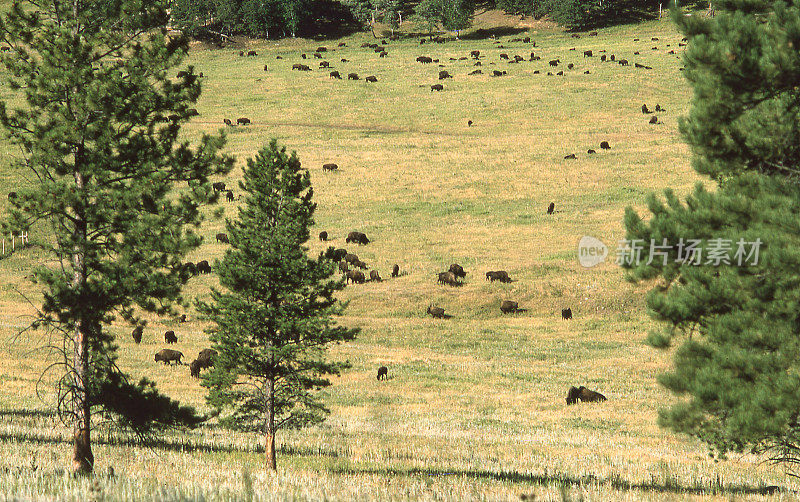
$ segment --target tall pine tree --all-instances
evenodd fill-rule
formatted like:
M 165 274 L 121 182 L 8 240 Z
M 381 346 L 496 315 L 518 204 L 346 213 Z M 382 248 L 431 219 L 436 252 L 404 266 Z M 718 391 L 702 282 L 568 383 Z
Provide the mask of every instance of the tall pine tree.
M 232 413 L 223 417 L 222 422 L 233 428 L 260 432 L 265 436 L 267 468 L 276 470 L 275 434 L 280 429 L 301 427 L 322 421 L 327 411 L 315 392 L 331 384 L 327 375 L 336 375 L 349 364 L 325 360 L 328 345 L 353 340 L 358 331 L 335 325 L 333 317 L 344 309 L 333 295 L 344 287 L 343 281 L 333 279 L 334 263 L 321 255 L 316 259 L 308 258 L 306 244 L 315 208 L 309 172 L 302 169 L 296 155 L 289 156 L 274 140 L 246 164 L 242 188 L 246 195 L 237 219 L 226 223 L 231 247 L 215 267 L 225 292 L 213 290 L 210 303 L 200 302 L 199 309 L 213 324 L 210 335 L 218 355 L 213 370 L 204 377 L 204 383 L 210 390 L 207 401 L 218 410 L 232 408 Z
M 132 383 L 117 365 L 117 346 L 108 326 L 119 316 L 133 324 L 144 325 L 139 313 L 146 310 L 160 315 L 175 314 L 173 306 L 187 277 L 181 262 L 186 253 L 199 245 L 200 239 L 189 226 L 200 224 L 199 205 L 214 200 L 208 176 L 229 172 L 232 162 L 217 153 L 224 142 L 222 137 L 204 137 L 198 149 L 177 142 L 178 131 L 194 112 L 188 107 L 199 98 L 200 84 L 190 68 L 178 81 L 169 81 L 167 74 L 187 53 L 186 41 L 167 36 L 168 3 L 157 0 L 54 1 L 46 0 L 29 3 L 17 0 L 0 24 L 0 36 L 12 48 L 1 56 L 12 88 L 23 94 L 24 106 L 13 109 L 0 102 L 0 122 L 24 154 L 19 164 L 33 182 L 17 190 L 5 228 L 35 228 L 50 232 L 48 249 L 57 266 L 40 265 L 33 275 L 43 287 L 43 303 L 33 327 L 51 330 L 63 339 L 63 370 L 59 383 L 59 410 L 63 419 L 73 425 L 74 438 L 73 469 L 84 474 L 93 470 L 94 459 L 91 447 L 92 414 L 100 408 L 141 432 L 154 423 L 178 424 L 197 420 L 193 412 L 160 395 L 149 380 Z
M 665 203 L 652 196 L 648 200 L 651 217 L 645 222 L 629 207 L 625 220 L 628 239 L 671 246 L 668 259 L 630 265 L 629 278 L 634 281 L 655 280 L 659 283 L 649 294 L 646 301 L 655 319 L 664 322 L 664 329 L 651 333 L 648 342 L 664 349 L 681 340 L 674 357 L 674 368 L 658 380 L 681 399 L 660 414 L 661 425 L 700 438 L 719 454 L 751 450 L 767 452 L 772 460 L 795 466 L 800 460 L 800 253 L 800 178 L 800 116 L 800 4 L 769 0 L 723 0 L 715 3 L 716 17 L 673 15 L 688 39 L 684 74 L 695 91 L 689 116 L 681 121 L 681 131 L 692 149 L 694 170 L 717 183 L 713 191 L 698 185 L 684 202 L 668 190 Z M 716 265 L 707 252 L 723 243 L 731 243 L 731 263 Z M 701 253 L 688 260 L 685 245 L 691 239 L 702 240 Z M 759 249 L 758 258 L 752 253 L 740 267 L 736 253 L 742 240 L 745 254 Z

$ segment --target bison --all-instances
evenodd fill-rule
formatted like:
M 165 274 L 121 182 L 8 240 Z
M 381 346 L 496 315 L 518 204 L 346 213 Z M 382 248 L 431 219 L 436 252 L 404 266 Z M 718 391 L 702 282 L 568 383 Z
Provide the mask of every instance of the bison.
M 251 50 L 247 52 L 247 56 L 257 56 L 257 52 L 253 50 Z
M 223 233 L 217 233 L 216 236 L 216 242 L 219 243 L 229 243 L 229 240 L 227 234 Z
M 237 125 L 249 125 L 251 122 L 249 118 L 243 117 L 241 117 L 237 119 Z
M 518 303 L 513 301 L 507 300 L 503 300 L 500 307 L 501 312 L 505 314 L 510 313 L 516 313 L 519 309 Z
M 170 330 L 165 332 L 164 337 L 166 343 L 169 344 L 173 344 L 177 343 L 178 340 L 176 335 L 175 335 L 174 331 Z
M 458 280 L 457 276 L 452 272 L 448 271 L 446 272 L 442 272 L 438 274 L 438 281 L 437 279 L 438 284 L 448 285 L 454 287 L 460 286 L 462 284 Z
M 596 151 L 593 149 L 588 149 L 587 152 L 587 154 L 596 154 Z
M 232 126 L 233 125 L 231 120 L 226 118 L 223 121 L 225 125 L 230 126 Z
M 347 272 L 345 276 L 346 278 L 346 282 L 351 282 L 357 284 L 362 284 L 366 281 L 363 272 L 356 270 L 354 271 L 352 270 Z
M 196 360 L 195 361 L 199 362 L 201 369 L 215 366 L 214 365 L 214 361 L 218 353 L 212 349 L 208 348 L 200 351 Z
M 347 244 L 352 242 L 361 245 L 365 245 L 370 243 L 370 241 L 364 233 L 356 231 L 351 231 L 348 235 L 346 239 Z
M 197 360 L 193 360 L 190 364 L 190 376 L 194 378 L 199 378 L 200 374 L 201 366 L 200 362 Z
M 610 144 L 609 145 L 608 141 L 602 141 L 600 144 L 600 148 L 603 149 L 611 149 Z
M 372 75 L 365 77 L 365 79 L 366 82 L 377 83 L 377 77 L 373 75 Z
M 319 240 L 323 242 L 327 241 L 328 239 L 328 233 L 325 231 L 323 231 L 319 233 Z
M 597 392 L 590 390 L 583 386 L 577 388 L 573 386 L 569 389 L 567 398 L 566 399 L 567 405 L 576 404 L 579 400 L 582 402 L 602 402 L 608 400 L 605 396 Z
M 492 76 L 495 77 L 499 77 L 505 75 L 506 75 L 506 71 L 493 70 L 492 72 Z
M 134 341 L 136 344 L 140 344 L 142 340 L 143 332 L 143 327 L 139 326 L 138 326 L 133 329 L 132 333 L 132 337 Z
M 322 68 L 329 68 L 330 64 L 330 63 L 326 61 L 323 61 L 319 63 L 319 67 Z
M 563 320 L 568 320 L 572 319 L 572 313 L 571 308 L 566 308 L 568 309 L 562 309 L 561 315 Z
M 439 80 L 443 80 L 449 78 L 453 79 L 452 78 L 452 75 L 448 74 L 450 73 L 445 70 L 441 70 L 443 71 L 439 71 L 439 77 L 438 75 Z
M 338 170 L 338 165 L 334 163 L 327 163 L 323 164 L 322 169 L 324 171 L 334 171 Z
M 343 258 L 344 261 L 348 263 L 353 264 L 359 261 L 359 260 L 358 256 L 352 253 L 346 253 L 344 257 Z
M 198 272 L 198 273 L 205 274 L 211 273 L 211 268 L 207 260 L 202 260 L 196 264 L 196 268 Z
M 655 109 L 656 112 L 664 112 L 666 111 L 662 106 L 661 108 L 660 104 L 656 104 Z
M 650 124 L 657 124 L 658 122 L 658 117 L 655 115 L 654 115 L 650 118 L 649 123 Z
M 465 278 L 466 274 L 462 266 L 458 265 L 460 264 L 452 263 L 449 268 L 448 271 L 453 273 L 456 277 L 461 278 Z
M 478 50 L 473 50 L 471 51 L 470 52 L 470 56 L 474 58 L 474 59 L 478 59 L 480 55 L 480 51 Z
M 490 271 L 486 273 L 486 279 L 493 283 L 495 280 L 499 281 L 503 283 L 508 283 L 513 282 L 506 271 Z
M 591 50 L 587 50 L 583 52 L 584 58 L 587 57 L 592 57 L 593 55 L 593 51 Z
M 445 314 L 445 313 L 444 309 L 430 305 L 427 309 L 427 314 L 430 314 L 433 318 L 437 318 L 438 319 L 444 318 Z
M 550 215 L 554 213 L 554 202 L 551 202 L 548 206 L 547 210 L 547 214 Z
M 168 349 L 163 349 L 156 353 L 154 358 L 155 362 L 162 362 L 166 365 L 175 362 L 178 364 L 182 364 L 181 359 L 184 355 L 182 353 L 176 350 Z
M 330 74 L 330 78 L 342 79 L 340 78 L 342 78 L 339 72 L 337 71 L 331 71 Z
M 357 73 L 349 73 L 348 76 L 348 80 L 359 80 L 359 75 L 358 77 Z
M 370 271 L 370 281 L 377 282 L 382 282 L 382 279 L 379 274 L 377 270 L 374 270 Z
M 212 185 L 212 189 L 216 192 L 221 192 L 225 190 L 227 185 L 223 182 L 214 182 Z
M 392 269 L 391 277 L 398 277 L 399 275 L 399 265 L 395 264 L 394 265 Z
M 565 160 L 572 159 L 577 159 L 576 155 L 573 153 L 565 156 L 564 157 Z
M 230 189 L 226 191 L 226 200 L 229 202 L 233 202 L 234 200 L 234 195 L 232 191 Z
M 433 62 L 432 58 L 425 56 L 420 56 L 416 58 L 416 61 L 424 64 L 428 64 Z
M 443 85 L 441 84 L 435 84 L 430 86 L 431 92 L 436 91 L 442 91 L 443 89 Z
M 554 60 L 550 60 L 549 63 L 549 65 L 552 67 L 557 67 L 560 62 L 559 58 Z
M 378 368 L 377 377 L 378 380 L 384 380 L 388 378 L 388 369 L 386 366 L 382 366 Z
M 482 74 L 482 70 L 478 69 L 479 70 L 475 70 L 469 73 L 468 75 L 477 75 Z

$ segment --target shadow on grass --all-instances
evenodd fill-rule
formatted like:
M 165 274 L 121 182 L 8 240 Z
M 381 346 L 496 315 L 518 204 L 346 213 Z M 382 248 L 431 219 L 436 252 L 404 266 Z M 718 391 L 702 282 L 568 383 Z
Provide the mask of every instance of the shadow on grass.
M 179 440 L 173 441 L 163 438 L 123 438 L 117 439 L 95 438 L 92 443 L 98 445 L 137 447 L 163 451 L 179 452 L 222 453 L 265 453 L 264 445 L 250 446 L 239 446 L 227 444 L 216 445 L 204 443 L 198 443 L 191 440 Z M 72 444 L 71 438 L 58 436 L 49 436 L 40 434 L 24 433 L 0 433 L 0 442 L 22 442 L 38 444 Z M 308 457 L 325 457 L 336 458 L 340 456 L 338 452 L 321 448 L 299 447 L 283 444 L 278 449 L 278 454 Z
M 682 485 L 675 481 L 640 483 L 631 483 L 615 477 L 607 478 L 599 478 L 592 475 L 576 476 L 565 474 L 543 474 L 521 473 L 515 471 L 497 472 L 478 470 L 448 470 L 432 468 L 419 468 L 399 469 L 393 468 L 379 469 L 331 468 L 332 472 L 344 475 L 355 475 L 412 476 L 450 476 L 464 478 L 537 485 L 552 485 L 566 487 L 582 486 L 587 484 L 604 485 L 621 491 L 649 491 L 663 493 L 690 494 L 729 494 L 762 495 L 788 491 L 776 486 L 723 485 L 714 483 L 707 485 Z

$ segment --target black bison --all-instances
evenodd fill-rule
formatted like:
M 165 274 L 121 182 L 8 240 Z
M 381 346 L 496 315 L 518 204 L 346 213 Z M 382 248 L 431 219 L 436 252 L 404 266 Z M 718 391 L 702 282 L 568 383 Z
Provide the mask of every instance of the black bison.
M 373 75 L 371 75 L 366 77 L 365 76 L 365 81 L 373 83 L 377 83 L 377 77 Z
M 479 70 L 475 70 L 469 73 L 468 75 L 475 75 L 482 74 L 482 70 L 478 69 Z
M 247 52 L 247 56 L 257 56 L 257 52 L 253 50 Z
M 193 276 L 197 274 L 197 268 L 195 264 L 191 262 L 188 262 L 183 264 L 183 270 L 186 275 Z
M 187 316 L 186 314 L 182 314 L 179 319 L 179 322 L 182 323 L 186 323 L 187 321 Z
M 480 55 L 480 51 L 478 50 L 474 50 L 470 51 L 470 56 L 476 59 L 478 59 Z
M 461 284 L 455 274 L 452 272 L 446 271 L 448 272 L 442 272 L 438 274 L 438 281 L 437 279 L 438 284 L 448 285 L 454 287 L 460 286 Z
M 226 200 L 229 202 L 233 202 L 234 200 L 234 195 L 232 191 L 230 189 L 226 191 Z
M 499 281 L 503 283 L 508 283 L 513 282 L 506 271 L 490 271 L 486 273 L 486 279 L 493 283 L 495 280 Z
M 227 234 L 223 233 L 217 233 L 215 238 L 217 243 L 229 243 L 229 240 Z
M 215 366 L 214 365 L 214 361 L 217 355 L 216 351 L 212 349 L 204 349 L 199 352 L 197 359 L 195 361 L 199 363 L 201 369 Z
M 444 318 L 445 314 L 445 310 L 439 307 L 429 306 L 427 309 L 427 314 L 431 315 L 434 318 Z
M 180 352 L 175 350 L 169 349 L 162 349 L 156 353 L 154 358 L 155 362 L 163 362 L 165 365 L 174 362 L 178 364 L 182 364 L 181 359 L 184 355 Z
M 348 80 L 359 80 L 359 75 L 358 77 L 357 73 L 349 73 L 348 76 Z
M 452 263 L 449 268 L 448 271 L 453 273 L 456 277 L 461 278 L 465 278 L 466 274 L 462 266 L 458 265 L 460 264 Z
M 508 60 L 509 58 L 508 54 L 502 53 L 499 55 L 500 59 Z
M 195 378 L 199 378 L 201 369 L 201 365 L 199 361 L 197 360 L 193 360 L 190 364 L 190 373 L 191 377 Z
M 448 71 L 442 70 L 443 71 L 439 71 L 439 80 L 450 78 L 452 79 L 452 75 L 450 75 Z
M 503 300 L 500 307 L 501 312 L 505 314 L 510 313 L 516 313 L 519 309 L 518 303 L 513 301 L 507 300 Z
M 357 284 L 363 284 L 366 280 L 363 272 L 356 270 L 351 270 L 346 273 L 346 282 L 351 282 Z
M 175 335 L 174 331 L 170 330 L 165 332 L 164 337 L 166 343 L 168 344 L 172 344 L 177 343 L 178 340 L 176 335 Z
M 233 125 L 231 120 L 226 118 L 223 121 L 225 125 L 230 126 L 232 126 Z
M 338 165 L 334 163 L 327 163 L 323 164 L 322 169 L 324 171 L 334 171 L 338 170 Z
M 352 253 L 346 253 L 344 257 L 343 256 L 343 260 L 347 263 L 353 264 L 358 262 L 359 260 L 358 256 Z
M 561 315 L 563 320 L 568 320 L 572 319 L 572 313 L 571 308 L 566 308 L 568 309 L 562 309 Z
M 592 57 L 593 55 L 593 51 L 591 50 L 587 50 L 583 52 L 584 57 Z
M 394 265 L 392 269 L 391 277 L 398 277 L 399 275 L 399 265 L 395 264 Z
M 587 154 L 596 154 L 596 151 L 593 149 L 588 149 L 587 152 Z
M 330 74 L 330 78 L 342 79 L 340 78 L 342 78 L 339 72 L 337 71 L 331 71 Z
M 656 112 L 664 112 L 666 111 L 662 106 L 661 108 L 660 104 L 656 104 L 655 109 Z
M 356 243 L 360 245 L 365 245 L 370 243 L 370 241 L 364 233 L 356 231 L 351 231 L 348 235 L 346 239 L 346 243 Z
M 602 54 L 600 58 L 601 62 L 605 62 L 607 60 L 607 56 Z
M 370 271 L 370 281 L 377 282 L 382 282 L 382 279 L 379 274 L 377 270 L 374 270 Z
M 142 340 L 143 332 L 143 327 L 139 326 L 138 326 L 133 329 L 132 333 L 132 337 L 134 341 L 136 344 L 140 344 Z
M 611 149 L 610 144 L 609 145 L 608 141 L 602 141 L 600 144 L 600 148 L 603 149 Z
M 547 214 L 550 215 L 554 213 L 554 202 L 551 202 L 548 206 L 547 210 Z
M 430 86 L 431 92 L 436 91 L 442 91 L 443 89 L 443 85 L 441 84 L 435 84 Z
M 326 61 L 323 61 L 319 63 L 319 67 L 322 68 L 328 68 L 330 67 L 330 63 Z
M 327 241 L 328 239 L 328 233 L 325 231 L 323 231 L 319 233 L 319 240 L 323 242 Z
M 622 59 L 617 62 L 622 66 L 629 66 L 629 61 L 626 59 Z
M 551 60 L 549 61 L 549 65 L 552 67 L 557 67 L 560 61 L 561 60 L 557 59 L 555 60 Z
M 388 378 L 388 369 L 386 366 L 382 366 L 378 368 L 377 377 L 378 380 L 384 380 Z
M 318 47 L 316 50 L 316 52 L 320 52 L 320 53 L 328 51 L 326 47 Z
M 576 155 L 573 153 L 574 154 L 569 154 L 565 156 L 564 157 L 565 160 L 570 159 L 577 159 Z
M 206 260 L 202 260 L 196 264 L 196 268 L 198 273 L 202 274 L 206 274 L 211 273 L 211 268 L 208 261 Z
M 420 56 L 416 58 L 416 61 L 424 64 L 428 64 L 433 62 L 432 58 L 425 56 Z
M 215 192 L 219 191 L 220 192 L 225 190 L 226 186 L 224 182 L 216 182 L 212 184 L 212 188 Z
M 569 389 L 566 401 L 567 405 L 576 404 L 579 400 L 582 402 L 602 402 L 608 400 L 605 396 L 597 392 L 590 390 L 583 386 L 577 388 L 573 386 Z
M 615 61 L 615 55 L 613 54 L 611 54 L 609 58 L 610 61 Z
M 470 118 L 467 123 L 468 123 L 468 127 L 472 127 L 470 126 L 473 125 L 473 122 Z
M 657 124 L 658 122 L 658 117 L 655 115 L 654 115 L 650 118 L 649 123 L 650 124 Z
M 499 77 L 505 75 L 506 75 L 506 71 L 493 70 L 492 72 L 492 76 L 495 77 Z
M 571 70 L 572 69 L 574 68 L 574 64 L 573 63 L 569 63 L 567 66 L 567 68 Z
M 382 58 L 383 58 L 387 57 L 388 53 L 386 51 L 382 51 L 379 53 L 379 57 Z
M 347 262 L 342 261 L 338 263 L 338 268 L 341 273 L 345 274 L 349 271 L 349 267 Z
M 237 125 L 249 125 L 251 122 L 249 118 L 243 117 L 241 117 L 237 119 Z
M 339 248 L 329 247 L 324 254 L 325 257 L 332 260 L 337 262 L 343 260 L 346 256 L 348 254 L 347 250 Z
M 298 70 L 302 71 L 304 67 L 308 67 L 305 65 L 297 63 L 292 66 L 292 70 Z

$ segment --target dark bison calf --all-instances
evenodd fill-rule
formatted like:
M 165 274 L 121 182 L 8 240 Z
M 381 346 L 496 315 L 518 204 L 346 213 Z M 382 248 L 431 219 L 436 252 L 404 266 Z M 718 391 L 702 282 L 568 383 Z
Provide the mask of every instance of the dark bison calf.
M 510 313 L 516 313 L 519 309 L 518 303 L 513 301 L 507 300 L 503 300 L 500 307 L 501 312 L 505 314 Z
M 431 315 L 434 318 L 444 318 L 445 313 L 444 309 L 443 309 L 439 307 L 429 306 L 427 310 L 427 314 Z
M 561 315 L 563 320 L 568 320 L 572 319 L 572 313 L 571 308 L 566 308 L 568 309 L 562 309 Z
M 175 361 L 178 364 L 182 364 L 181 359 L 184 355 L 180 352 L 175 350 L 169 349 L 163 349 L 156 353 L 154 358 L 155 362 L 162 362 L 165 364 L 170 364 Z
M 164 337 L 166 343 L 168 344 L 172 344 L 177 343 L 178 340 L 176 335 L 175 335 L 174 331 L 170 330 L 165 332 Z
M 605 396 L 597 392 L 590 390 L 583 386 L 577 388 L 573 386 L 569 389 L 566 401 L 567 405 L 576 404 L 579 400 L 582 402 L 602 402 L 608 400 Z
M 388 369 L 386 366 L 382 366 L 378 368 L 377 379 L 380 380 L 384 380 L 388 378 Z
M 132 333 L 132 337 L 134 341 L 136 344 L 140 344 L 142 340 L 143 332 L 143 327 L 139 326 L 138 326 L 133 329 Z
M 229 243 L 229 240 L 227 234 L 223 233 L 220 233 L 216 234 L 216 242 L 221 243 Z
M 503 283 L 508 283 L 513 282 L 506 271 L 490 271 L 486 273 L 486 279 L 493 283 L 495 280 L 499 281 Z

